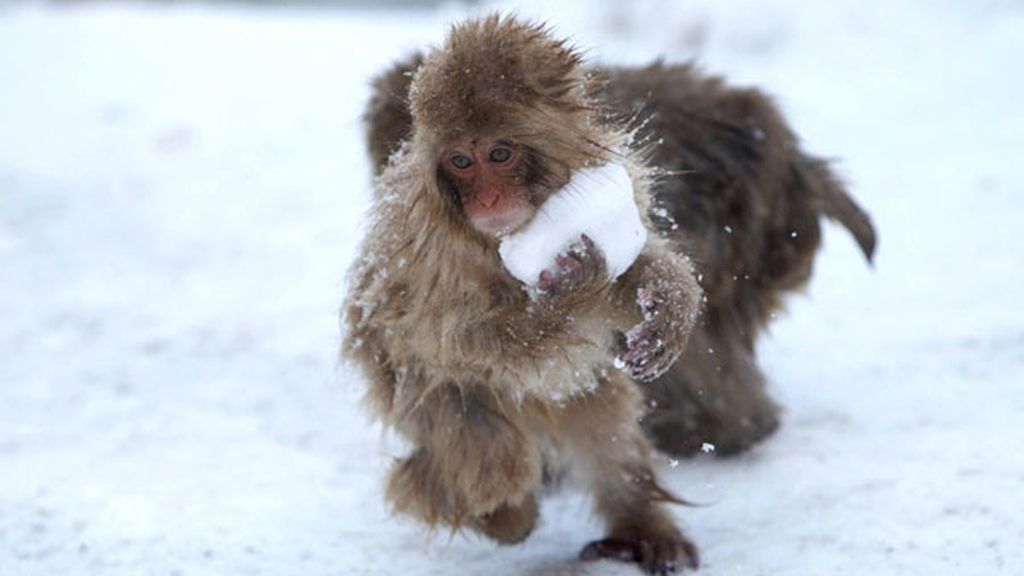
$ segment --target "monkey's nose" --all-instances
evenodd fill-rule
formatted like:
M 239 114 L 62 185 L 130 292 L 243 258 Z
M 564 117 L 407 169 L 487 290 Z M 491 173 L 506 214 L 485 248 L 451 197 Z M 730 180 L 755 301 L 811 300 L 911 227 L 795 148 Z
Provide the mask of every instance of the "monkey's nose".
M 496 203 L 499 198 L 500 194 L 497 190 L 490 189 L 486 189 L 479 194 L 478 199 L 479 203 L 488 208 L 492 206 Z

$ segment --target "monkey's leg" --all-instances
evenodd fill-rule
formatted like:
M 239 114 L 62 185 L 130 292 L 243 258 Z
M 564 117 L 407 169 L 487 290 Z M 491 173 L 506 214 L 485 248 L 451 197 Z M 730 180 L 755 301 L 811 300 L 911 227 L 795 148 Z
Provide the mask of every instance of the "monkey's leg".
M 597 512 L 605 519 L 608 537 L 590 543 L 579 553 L 582 560 L 607 558 L 635 562 L 652 575 L 674 573 L 678 567 L 698 568 L 698 556 L 696 548 L 676 526 L 665 504 L 677 500 L 659 485 L 650 462 L 650 447 L 636 420 L 640 410 L 641 395 L 633 383 L 621 375 L 616 374 L 603 381 L 597 390 L 587 396 L 576 398 L 566 406 L 562 421 L 566 442 L 583 474 L 592 486 Z
M 660 451 L 679 456 L 687 456 L 698 452 L 704 444 L 714 445 L 715 454 L 726 456 L 742 452 L 768 436 L 777 429 L 779 422 L 778 407 L 765 390 L 764 379 L 753 354 L 735 339 L 711 338 L 703 325 L 695 329 L 684 354 L 668 372 L 644 388 L 650 409 L 642 424 Z
M 517 407 L 503 410 L 488 391 L 479 386 L 459 387 L 450 385 L 425 397 L 417 406 L 407 423 L 411 425 L 407 431 L 418 447 L 411 456 L 398 462 L 390 474 L 387 495 L 397 511 L 414 515 L 431 524 L 442 523 L 455 528 L 468 527 L 501 543 L 515 543 L 524 539 L 533 529 L 538 512 L 533 493 L 539 486 L 541 478 L 540 452 L 535 438 L 528 430 Z

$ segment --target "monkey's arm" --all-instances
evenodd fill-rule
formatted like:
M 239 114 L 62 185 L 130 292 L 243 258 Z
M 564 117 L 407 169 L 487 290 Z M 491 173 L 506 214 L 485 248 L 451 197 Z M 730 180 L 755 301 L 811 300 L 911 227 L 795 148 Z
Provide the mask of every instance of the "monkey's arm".
M 613 297 L 620 310 L 639 310 L 643 319 L 625 334 L 624 348 L 618 358 L 626 372 L 633 378 L 643 381 L 653 380 L 665 372 L 683 352 L 699 311 L 701 292 L 689 260 L 673 252 L 656 240 L 647 246 L 630 269 L 616 281 Z
M 353 286 L 345 315 L 348 328 L 343 349 L 347 357 L 361 364 L 369 384 L 367 401 L 386 423 L 397 428 L 416 445 L 412 455 L 397 462 L 391 472 L 387 494 L 397 511 L 414 515 L 432 524 L 441 523 L 454 527 L 464 525 L 503 543 L 519 542 L 533 528 L 537 507 L 530 492 L 540 478 L 539 450 L 517 402 L 500 399 L 499 392 L 473 376 L 471 371 L 445 372 L 414 357 L 388 334 L 400 329 L 409 304 L 400 285 L 390 284 L 372 291 L 377 297 L 367 304 L 367 285 L 374 274 L 367 272 Z
M 536 511 L 532 491 L 541 481 L 540 451 L 519 407 L 514 402 L 502 403 L 493 389 L 476 383 L 449 383 L 427 393 L 403 419 L 399 426 L 418 446 L 410 456 L 396 463 L 389 478 L 387 494 L 397 511 L 414 515 L 432 524 L 440 522 L 457 528 L 464 524 L 502 542 L 511 543 L 523 539 L 533 527 Z

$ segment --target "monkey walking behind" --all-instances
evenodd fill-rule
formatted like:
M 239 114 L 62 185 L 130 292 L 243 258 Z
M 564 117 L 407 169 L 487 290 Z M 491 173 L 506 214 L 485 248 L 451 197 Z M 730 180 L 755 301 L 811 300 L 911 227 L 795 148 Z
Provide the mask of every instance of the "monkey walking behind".
M 711 442 L 721 454 L 742 451 L 777 428 L 778 408 L 766 394 L 754 350 L 757 335 L 779 307 L 783 294 L 805 285 L 820 238 L 820 217 L 834 218 L 849 229 L 869 259 L 875 247 L 874 229 L 822 160 L 804 154 L 772 103 L 758 91 L 733 89 L 686 66 L 655 65 L 641 69 L 586 69 L 577 52 L 540 25 L 495 15 L 454 26 L 443 46 L 405 61 L 378 78 L 367 113 L 369 147 L 377 175 L 368 231 L 350 275 L 343 354 L 363 370 L 369 385 L 367 404 L 376 416 L 410 440 L 413 450 L 390 469 L 386 495 L 396 510 L 435 525 L 471 530 L 506 545 L 525 540 L 537 523 L 539 490 L 553 472 L 568 467 L 588 484 L 608 532 L 581 551 L 582 559 L 611 558 L 636 562 L 650 574 L 664 574 L 699 565 L 696 548 L 679 529 L 665 505 L 680 501 L 660 485 L 652 461 L 652 444 L 671 454 L 688 454 Z M 585 235 L 577 239 L 528 289 L 504 267 L 499 250 L 502 239 L 528 225 L 544 203 L 581 171 L 612 163 L 626 167 L 647 234 L 640 253 L 625 272 L 613 279 L 600 248 Z

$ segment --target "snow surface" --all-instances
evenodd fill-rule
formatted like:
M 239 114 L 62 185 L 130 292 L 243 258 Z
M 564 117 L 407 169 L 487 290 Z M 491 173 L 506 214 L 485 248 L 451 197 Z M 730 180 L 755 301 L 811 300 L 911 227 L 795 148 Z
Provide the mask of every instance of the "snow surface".
M 613 162 L 598 167 L 581 169 L 574 172 L 566 186 L 548 198 L 528 224 L 516 233 L 504 237 L 498 250 L 505 266 L 512 275 L 528 286 L 535 286 L 542 271 L 555 267 L 556 256 L 564 253 L 572 244 L 580 242 L 581 235 L 587 235 L 602 253 L 611 278 L 617 278 L 631 266 L 643 248 L 646 238 L 646 231 L 641 220 L 634 195 L 633 183 L 625 166 Z
M 358 405 L 363 382 L 338 362 L 337 306 L 371 188 L 358 119 L 370 75 L 411 48 L 439 40 L 460 9 L 407 13 L 252 8 L 238 5 L 0 4 L 0 516 L 0 576 L 107 575 L 636 575 L 634 567 L 576 564 L 573 554 L 601 530 L 580 493 L 562 493 L 545 501 L 543 525 L 523 547 L 500 548 L 475 538 L 429 532 L 387 512 L 380 495 L 383 472 L 404 446 L 368 422 Z M 879 225 L 881 242 L 875 270 L 866 268 L 847 234 L 830 225 L 809 296 L 796 298 L 760 348 L 775 394 L 787 410 L 780 433 L 751 454 L 731 460 L 664 461 L 665 480 L 677 493 L 708 506 L 673 511 L 702 549 L 704 575 L 1016 575 L 1024 573 L 1024 244 L 1020 229 L 1024 192 L 1022 181 L 1024 10 L 1020 2 L 711 0 L 594 4 L 538 1 L 518 6 L 522 14 L 548 14 L 559 32 L 575 35 L 592 59 L 642 63 L 661 53 L 676 61 L 698 53 L 709 69 L 774 92 L 811 151 L 840 158 L 839 168 Z

